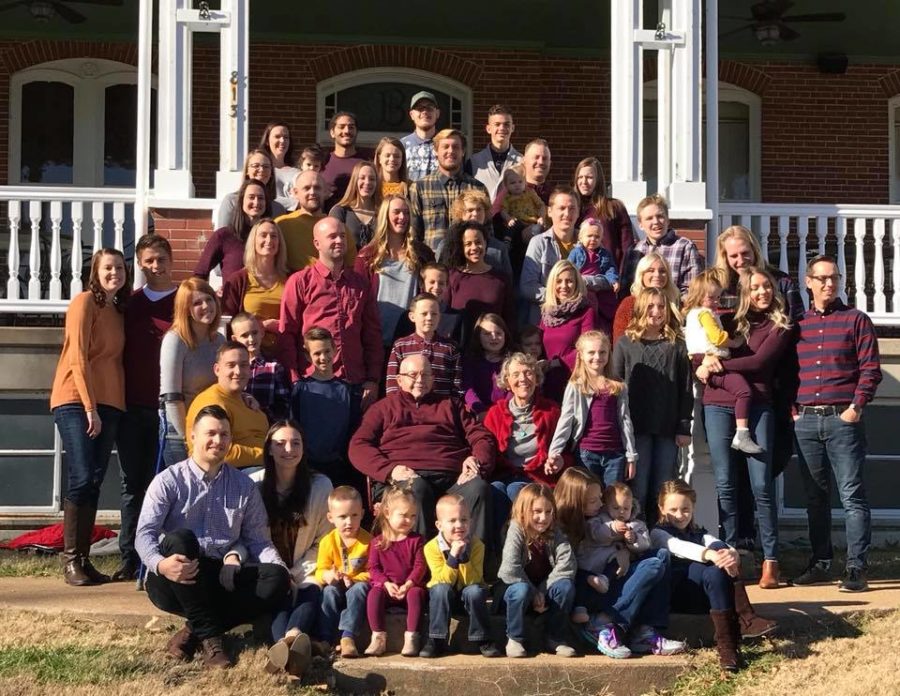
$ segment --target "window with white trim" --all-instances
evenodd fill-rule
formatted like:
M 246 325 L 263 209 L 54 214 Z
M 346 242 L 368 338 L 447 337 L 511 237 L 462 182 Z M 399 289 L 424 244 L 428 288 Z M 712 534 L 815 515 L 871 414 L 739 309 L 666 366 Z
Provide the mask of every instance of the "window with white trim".
M 338 111 L 350 111 L 356 116 L 358 129 L 358 144 L 373 148 L 383 136 L 401 138 L 414 130 L 408 115 L 411 97 L 422 89 L 431 92 L 436 96 L 441 113 L 436 129 L 451 127 L 462 131 L 471 141 L 471 90 L 463 84 L 442 76 L 415 69 L 391 68 L 370 68 L 342 74 L 320 82 L 317 87 L 317 141 L 326 147 L 332 144 L 328 128 L 329 119 Z
M 761 101 L 758 95 L 733 85 L 720 82 L 719 87 L 719 198 L 723 201 L 761 201 Z M 643 170 L 648 192 L 657 191 L 657 96 L 656 81 L 644 84 L 644 107 Z M 706 161 L 705 156 L 702 160 L 704 180 Z M 705 109 L 703 115 L 705 128 Z
M 889 115 L 889 149 L 890 195 L 889 201 L 892 205 L 900 203 L 900 94 L 890 99 L 888 103 Z
M 47 62 L 15 73 L 10 79 L 10 114 L 8 180 L 11 185 L 59 185 L 133 187 L 135 180 L 137 73 L 134 66 L 102 59 L 81 58 Z M 151 151 L 150 173 L 155 169 L 156 93 L 153 89 L 151 103 Z

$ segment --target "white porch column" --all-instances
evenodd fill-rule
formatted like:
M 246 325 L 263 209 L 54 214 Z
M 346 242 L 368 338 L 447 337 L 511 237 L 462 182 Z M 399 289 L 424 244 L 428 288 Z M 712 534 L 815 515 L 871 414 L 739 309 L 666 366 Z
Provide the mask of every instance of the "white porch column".
M 706 2 L 706 44 L 705 48 L 706 76 L 706 179 L 707 205 L 712 210 L 712 218 L 707 228 L 707 250 L 715 249 L 716 240 L 720 230 L 719 205 L 719 119 L 718 58 L 718 4 L 714 2 Z
M 646 195 L 646 183 L 643 179 L 642 168 L 643 75 L 641 46 L 635 39 L 635 31 L 642 29 L 642 0 L 611 0 L 611 147 L 610 180 L 613 196 L 623 201 L 629 211 L 634 211 L 638 201 Z
M 220 69 L 220 158 L 219 170 L 216 177 L 216 197 L 220 199 L 240 186 L 243 162 L 248 149 L 249 104 L 248 100 L 249 64 L 249 0 L 223 0 L 221 9 L 229 14 L 229 23 L 221 32 Z
M 152 78 L 151 71 L 153 35 L 153 0 L 140 0 L 139 7 L 137 104 L 136 147 L 135 201 L 133 210 L 134 224 L 135 248 L 139 239 L 148 232 L 148 211 L 146 205 L 146 200 L 149 183 L 148 176 L 151 123 L 150 125 L 151 83 Z M 144 278 L 136 259 L 133 268 L 133 287 L 138 290 L 144 283 Z
M 191 120 L 192 82 L 191 78 L 192 36 L 187 26 L 178 20 L 178 11 L 191 8 L 191 0 L 159 0 L 159 40 L 158 51 L 159 61 L 158 76 L 157 169 L 155 173 L 154 190 L 156 197 L 180 199 L 193 197 L 194 191 L 191 174 Z

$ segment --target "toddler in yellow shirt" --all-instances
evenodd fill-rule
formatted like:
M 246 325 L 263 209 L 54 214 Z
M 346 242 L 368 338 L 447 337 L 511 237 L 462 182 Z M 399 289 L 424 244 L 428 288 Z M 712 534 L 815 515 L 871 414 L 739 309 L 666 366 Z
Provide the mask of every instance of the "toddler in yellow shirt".
M 480 653 L 486 657 L 499 657 L 502 653 L 491 639 L 488 613 L 486 604 L 487 592 L 483 579 L 484 545 L 481 540 L 470 535 L 470 513 L 462 495 L 448 494 L 438 500 L 436 506 L 436 526 L 439 534 L 425 545 L 424 552 L 431 576 L 427 586 L 429 594 L 429 632 L 427 641 L 418 655 L 429 658 L 438 657 L 447 651 L 451 613 L 455 609 L 464 608 L 469 618 L 468 639 L 479 644 Z
M 371 535 L 360 527 L 363 511 L 361 496 L 355 488 L 343 485 L 334 489 L 329 496 L 327 520 L 336 527 L 319 542 L 315 580 L 323 586 L 320 609 L 319 626 L 321 636 L 334 644 L 339 630 L 341 656 L 345 658 L 359 657 L 355 640 L 366 612 L 366 603 L 369 590 L 368 551 Z

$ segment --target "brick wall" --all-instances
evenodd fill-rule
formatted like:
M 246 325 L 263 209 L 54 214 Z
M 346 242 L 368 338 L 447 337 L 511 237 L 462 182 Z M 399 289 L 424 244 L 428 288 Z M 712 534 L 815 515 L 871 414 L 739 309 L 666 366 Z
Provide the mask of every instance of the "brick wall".
M 166 237 L 172 246 L 173 254 L 173 278 L 178 282 L 191 276 L 194 266 L 212 231 L 212 224 L 209 210 L 152 209 L 151 214 L 156 233 Z

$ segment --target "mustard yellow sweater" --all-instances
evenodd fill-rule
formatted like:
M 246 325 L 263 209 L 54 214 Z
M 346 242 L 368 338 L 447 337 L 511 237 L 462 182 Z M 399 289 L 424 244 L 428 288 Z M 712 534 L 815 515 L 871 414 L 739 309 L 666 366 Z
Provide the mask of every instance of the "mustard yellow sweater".
M 319 584 L 324 584 L 324 571 L 339 569 L 354 582 L 368 582 L 370 577 L 367 565 L 369 545 L 371 541 L 371 535 L 360 528 L 355 543 L 348 548 L 345 548 L 338 530 L 334 529 L 319 541 L 315 578 Z
M 187 446 L 189 455 L 193 452 L 190 435 L 197 413 L 203 408 L 210 405 L 219 405 L 226 411 L 231 422 L 232 443 L 225 457 L 227 463 L 237 468 L 263 465 L 263 446 L 268 426 L 268 420 L 263 412 L 254 410 L 245 405 L 240 395 L 231 395 L 222 390 L 218 384 L 213 384 L 196 396 L 189 408 L 186 419 Z
M 432 576 L 426 587 L 430 588 L 438 584 L 449 584 L 458 590 L 470 585 L 483 584 L 484 543 L 476 537 L 470 538 L 467 550 L 467 560 L 454 567 L 448 564 L 444 551 L 440 548 L 439 538 L 435 537 L 425 545 L 424 550 L 425 559 Z

